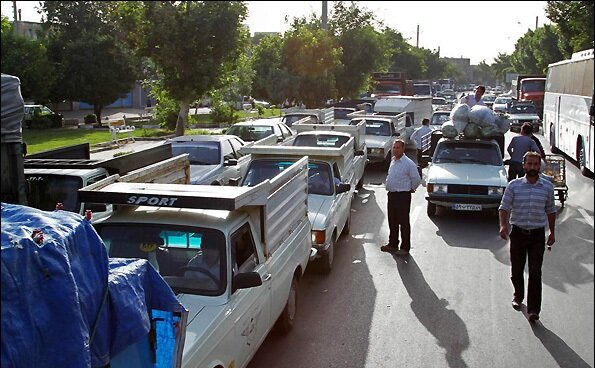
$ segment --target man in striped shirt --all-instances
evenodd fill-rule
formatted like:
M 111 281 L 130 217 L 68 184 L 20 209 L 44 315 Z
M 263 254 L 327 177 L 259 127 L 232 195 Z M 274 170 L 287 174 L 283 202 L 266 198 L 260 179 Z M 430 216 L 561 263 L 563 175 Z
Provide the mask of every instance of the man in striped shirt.
M 386 188 L 388 192 L 388 207 L 389 239 L 388 244 L 381 247 L 381 251 L 388 252 L 398 252 L 395 254 L 405 256 L 409 254 L 411 244 L 410 241 L 410 223 L 409 216 L 411 200 L 411 194 L 415 192 L 416 188 L 420 185 L 421 179 L 417 169 L 417 165 L 408 157 L 405 154 L 405 142 L 398 138 L 393 144 L 392 150 L 393 156 L 388 171 L 386 182 Z M 399 252 L 399 229 L 401 233 L 401 248 Z
M 556 208 L 554 202 L 554 188 L 551 182 L 539 176 L 541 158 L 539 152 L 527 152 L 523 157 L 523 168 L 525 172 L 525 176 L 511 181 L 506 188 L 499 207 L 500 237 L 507 240 L 510 235 L 511 280 L 514 288 L 514 297 L 511 306 L 516 310 L 520 310 L 524 295 L 524 271 L 527 258 L 528 262 L 529 274 L 527 292 L 527 311 L 531 322 L 538 320 L 541 308 L 542 290 L 541 270 L 546 243 L 550 250 L 555 241 L 555 229 Z M 545 237 L 545 227 L 547 223 L 549 230 L 549 235 L 546 242 Z M 512 231 L 508 229 L 509 214 Z

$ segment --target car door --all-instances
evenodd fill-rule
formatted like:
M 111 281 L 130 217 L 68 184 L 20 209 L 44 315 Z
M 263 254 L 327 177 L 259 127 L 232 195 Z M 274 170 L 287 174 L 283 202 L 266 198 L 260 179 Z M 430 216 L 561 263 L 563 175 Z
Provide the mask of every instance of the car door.
M 351 199 L 354 192 L 355 185 L 352 183 L 354 174 L 352 169 L 352 173 L 343 173 L 343 176 L 339 170 L 337 163 L 333 163 L 333 173 L 334 177 L 339 179 L 341 183 L 351 184 L 351 188 L 349 191 L 337 194 L 336 195 L 337 206 L 339 218 L 340 219 L 337 223 L 337 227 L 343 226 L 346 222 L 350 213 Z M 336 234 L 339 235 L 340 233 Z
M 235 313 L 234 320 L 235 340 L 238 344 L 233 348 L 237 350 L 237 366 L 244 366 L 254 354 L 265 337 L 272 323 L 271 318 L 271 293 L 272 277 L 267 268 L 263 252 L 254 236 L 255 233 L 247 221 L 230 235 L 231 248 L 232 276 L 239 273 L 252 272 L 259 272 L 263 285 L 250 288 L 234 290 L 231 296 L 232 309 Z

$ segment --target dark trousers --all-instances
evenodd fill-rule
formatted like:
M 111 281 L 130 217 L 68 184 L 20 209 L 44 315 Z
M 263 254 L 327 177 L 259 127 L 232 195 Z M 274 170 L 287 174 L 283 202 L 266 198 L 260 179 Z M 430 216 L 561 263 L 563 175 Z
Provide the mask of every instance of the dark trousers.
M 511 280 L 514 288 L 514 298 L 520 302 L 524 299 L 524 271 L 526 261 L 528 257 L 528 264 L 529 274 L 527 290 L 527 311 L 539 314 L 541 309 L 542 289 L 542 264 L 545 248 L 545 232 L 544 228 L 534 229 L 529 232 L 527 232 L 517 226 L 513 225 L 510 237 Z
M 518 177 L 521 177 L 525 175 L 525 172 L 522 163 L 514 161 L 510 161 L 508 172 L 508 181 L 512 181 L 514 179 Z
M 404 250 L 409 251 L 410 247 L 410 223 L 409 216 L 411 201 L 411 192 L 388 192 L 388 210 L 389 236 L 389 240 L 388 244 L 395 247 L 399 247 L 399 232 L 401 232 L 401 249 Z

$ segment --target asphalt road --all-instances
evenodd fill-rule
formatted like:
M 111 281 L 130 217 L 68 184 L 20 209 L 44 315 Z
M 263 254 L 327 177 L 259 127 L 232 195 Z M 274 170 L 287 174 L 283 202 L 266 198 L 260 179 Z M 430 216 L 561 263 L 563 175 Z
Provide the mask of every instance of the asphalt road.
M 385 172 L 381 167 L 370 165 L 366 170 L 365 184 L 353 204 L 352 231 L 339 242 L 335 255 L 335 267 L 329 276 L 323 276 L 310 266 L 299 286 L 298 315 L 294 329 L 287 336 L 272 332 L 249 363 L 249 368 L 367 367 L 372 368 L 391 367 L 593 367 L 594 361 L 593 205 L 593 180 L 583 176 L 570 162 L 567 166 L 568 200 L 562 209 L 558 200 L 557 241 L 552 251 L 546 253 L 543 266 L 543 305 L 540 321 L 533 325 L 528 322 L 525 305 L 520 312 L 511 309 L 512 287 L 510 280 L 508 242 L 498 238 L 498 218 L 492 214 L 447 212 L 431 219 L 426 215 L 425 188 L 421 186 L 413 196 L 411 213 L 412 233 L 412 252 L 407 260 L 380 251 L 379 247 L 387 241 Z M 538 135 L 545 147 L 548 141 Z M 507 132 L 507 141 L 514 135 Z

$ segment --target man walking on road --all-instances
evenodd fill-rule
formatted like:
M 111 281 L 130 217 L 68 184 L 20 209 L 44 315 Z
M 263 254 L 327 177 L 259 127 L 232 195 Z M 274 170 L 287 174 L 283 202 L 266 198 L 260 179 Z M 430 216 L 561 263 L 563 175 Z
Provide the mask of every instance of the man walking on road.
M 405 142 L 398 138 L 394 143 L 392 148 L 393 156 L 388 170 L 388 174 L 386 180 L 386 188 L 388 192 L 388 205 L 389 239 L 388 244 L 381 247 L 381 251 L 388 252 L 397 252 L 396 255 L 408 255 L 410 250 L 410 223 L 409 216 L 411 201 L 411 195 L 420 184 L 421 180 L 417 167 L 413 161 L 405 155 Z M 399 230 L 401 233 L 401 246 L 399 252 Z
M 525 154 L 529 151 L 539 152 L 539 147 L 530 136 L 533 129 L 531 123 L 524 123 L 521 128 L 519 135 L 513 137 L 507 149 L 507 151 L 511 157 L 509 162 L 508 179 L 509 182 L 518 177 L 521 177 L 525 174 L 522 161 Z
M 422 162 L 422 138 L 426 135 L 432 132 L 432 130 L 429 126 L 430 122 L 426 117 L 422 121 L 422 126 L 418 128 L 414 131 L 410 137 L 410 140 L 416 142 L 417 154 L 417 159 L 418 171 L 421 178 Z
M 523 158 L 525 176 L 511 181 L 506 188 L 499 208 L 500 238 L 507 240 L 510 234 L 511 279 L 514 289 L 514 297 L 511 306 L 516 310 L 520 310 L 524 295 L 524 271 L 527 258 L 529 273 L 527 292 L 527 311 L 531 322 L 538 320 L 541 309 L 542 293 L 542 264 L 546 243 L 550 251 L 555 241 L 555 229 L 556 208 L 554 202 L 554 191 L 552 182 L 539 176 L 541 158 L 539 152 L 527 152 Z M 545 228 L 546 222 L 549 228 L 549 235 L 545 242 Z M 509 233 L 508 227 L 509 214 L 513 230 Z

